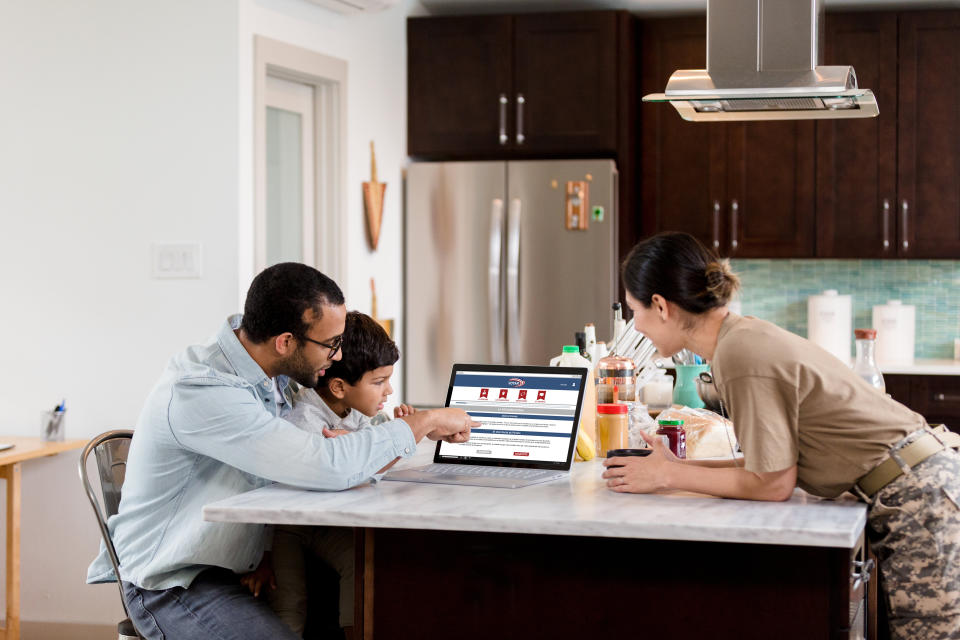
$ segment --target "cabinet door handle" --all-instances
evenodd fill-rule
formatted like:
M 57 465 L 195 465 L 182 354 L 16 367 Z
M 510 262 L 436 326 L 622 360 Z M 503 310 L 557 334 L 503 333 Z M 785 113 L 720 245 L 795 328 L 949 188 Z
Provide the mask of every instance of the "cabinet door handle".
M 739 245 L 738 236 L 738 222 L 739 204 L 737 198 L 731 201 L 731 250 L 736 251 Z
M 524 127 L 523 122 L 523 110 L 525 102 L 525 99 L 523 95 L 518 93 L 516 98 L 517 108 L 517 129 L 516 140 L 517 144 L 523 144 L 525 140 L 525 136 L 523 132 Z
M 901 217 L 902 247 L 904 251 L 909 250 L 908 229 L 908 221 L 909 205 L 906 199 L 903 199 L 901 205 Z
M 713 248 L 715 251 L 719 251 L 720 245 L 720 235 L 719 231 L 721 207 L 719 200 L 714 200 L 713 205 Z
M 499 99 L 499 145 L 505 145 L 508 141 L 508 137 L 506 129 L 507 110 L 508 100 L 506 94 L 500 94 Z
M 935 393 L 932 399 L 936 402 L 960 402 L 960 394 L 955 394 L 945 393 L 940 393 Z
M 884 198 L 882 203 L 883 209 L 883 250 L 884 252 L 888 251 L 890 247 L 889 230 L 890 206 L 889 198 Z

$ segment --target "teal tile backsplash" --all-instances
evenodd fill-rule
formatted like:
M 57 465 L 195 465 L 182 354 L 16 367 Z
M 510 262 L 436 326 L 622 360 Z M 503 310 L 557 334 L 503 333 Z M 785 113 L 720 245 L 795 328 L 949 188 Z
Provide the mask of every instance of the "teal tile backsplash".
M 916 331 L 915 354 L 916 358 L 953 358 L 953 339 L 960 336 L 960 261 L 883 260 L 750 260 L 732 260 L 733 269 L 740 275 L 743 285 L 741 299 L 743 313 L 765 319 L 802 336 L 807 336 L 807 298 L 829 288 L 852 296 L 854 328 L 872 326 L 872 306 L 894 299 L 916 306 Z

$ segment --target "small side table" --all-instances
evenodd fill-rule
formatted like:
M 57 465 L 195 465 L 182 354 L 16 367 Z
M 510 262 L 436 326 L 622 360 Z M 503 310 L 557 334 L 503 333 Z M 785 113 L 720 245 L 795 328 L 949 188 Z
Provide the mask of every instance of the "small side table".
M 5 626 L 0 629 L 0 640 L 20 640 L 20 526 L 21 504 L 21 463 L 33 459 L 55 455 L 66 451 L 79 449 L 86 445 L 87 440 L 67 440 L 59 442 L 47 442 L 38 437 L 0 436 L 0 442 L 15 444 L 13 448 L 0 452 L 0 478 L 6 479 L 6 601 Z

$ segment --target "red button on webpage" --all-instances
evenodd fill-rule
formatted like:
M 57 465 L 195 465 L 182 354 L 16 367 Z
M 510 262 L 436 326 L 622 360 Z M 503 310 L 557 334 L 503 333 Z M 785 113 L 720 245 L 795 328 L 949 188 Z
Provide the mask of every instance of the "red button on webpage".
M 529 452 L 520 452 L 516 451 L 512 453 L 515 456 L 529 456 Z

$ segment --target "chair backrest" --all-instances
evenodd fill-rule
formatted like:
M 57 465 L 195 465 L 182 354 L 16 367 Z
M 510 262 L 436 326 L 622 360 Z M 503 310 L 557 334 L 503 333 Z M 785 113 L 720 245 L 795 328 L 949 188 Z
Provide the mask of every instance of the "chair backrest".
M 125 613 L 127 609 L 120 580 L 119 561 L 107 525 L 107 519 L 118 512 L 129 449 L 133 434 L 133 430 L 116 430 L 103 433 L 95 437 L 86 445 L 81 453 L 79 464 L 79 475 L 94 513 L 115 572 Z M 87 470 L 87 460 L 91 453 L 95 453 L 103 498 L 103 512 L 91 485 Z

